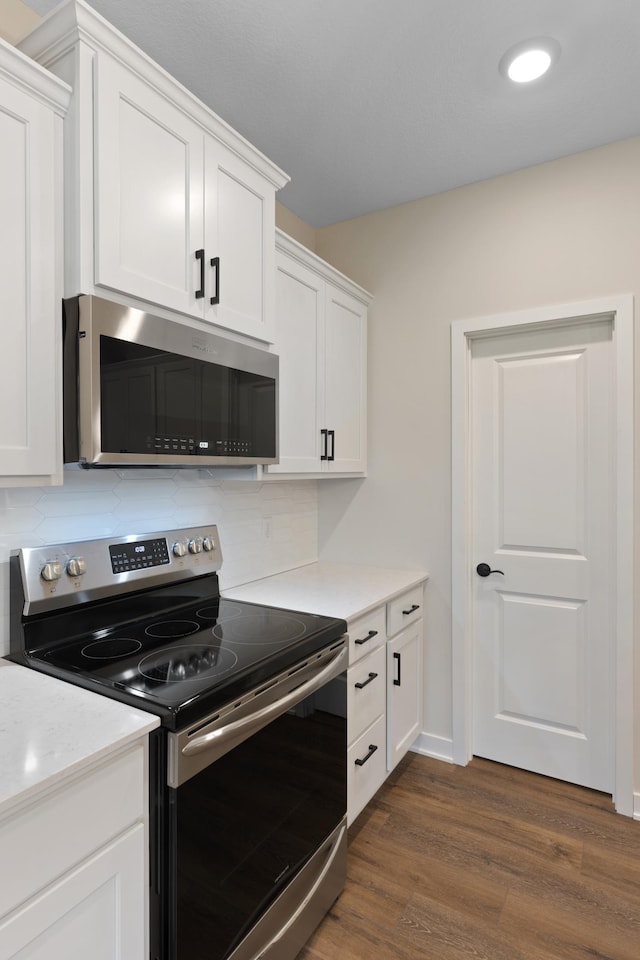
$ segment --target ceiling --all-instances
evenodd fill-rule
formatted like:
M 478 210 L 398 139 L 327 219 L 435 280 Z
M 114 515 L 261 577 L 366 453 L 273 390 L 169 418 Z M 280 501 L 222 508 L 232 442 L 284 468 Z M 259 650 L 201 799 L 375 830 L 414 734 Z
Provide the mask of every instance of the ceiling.
M 278 197 L 287 208 L 316 228 L 607 143 L 640 134 L 640 0 L 129 0 L 95 0 L 90 4 L 292 177 Z M 505 51 L 516 42 L 546 35 L 560 42 L 562 54 L 549 75 L 528 85 L 512 85 L 499 74 L 498 64 Z M 28 0 L 29 6 L 42 15 L 54 7 L 57 0 Z

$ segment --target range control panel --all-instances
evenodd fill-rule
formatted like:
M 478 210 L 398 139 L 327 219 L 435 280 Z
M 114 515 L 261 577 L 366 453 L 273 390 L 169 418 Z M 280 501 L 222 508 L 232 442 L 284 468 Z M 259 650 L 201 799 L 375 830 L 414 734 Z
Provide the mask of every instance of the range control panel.
M 167 541 L 164 537 L 155 539 L 117 545 L 109 544 L 109 552 L 111 559 L 112 572 L 117 574 L 170 563 Z
M 25 615 L 112 595 L 116 596 L 164 581 L 174 581 L 218 571 L 223 563 L 216 525 L 196 528 L 182 528 L 156 534 L 135 535 L 24 548 L 18 552 L 25 601 L 24 610 Z

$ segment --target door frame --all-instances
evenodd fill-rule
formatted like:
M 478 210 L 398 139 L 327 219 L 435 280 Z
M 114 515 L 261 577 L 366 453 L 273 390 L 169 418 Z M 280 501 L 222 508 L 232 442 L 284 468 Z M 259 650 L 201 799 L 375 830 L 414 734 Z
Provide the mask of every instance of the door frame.
M 629 294 L 561 304 L 451 322 L 452 554 L 452 755 L 455 763 L 465 765 L 472 757 L 472 665 L 472 581 L 469 573 L 472 562 L 472 526 L 470 413 L 471 348 L 473 341 L 505 333 L 541 328 L 545 325 L 567 325 L 612 318 L 612 343 L 614 355 L 614 382 L 613 397 L 616 434 L 614 496 L 615 571 L 613 581 L 616 586 L 614 618 L 613 713 L 615 752 L 613 798 L 617 812 L 630 816 L 634 814 L 634 643 L 633 632 L 634 558 L 633 515 L 634 413 L 633 296 Z

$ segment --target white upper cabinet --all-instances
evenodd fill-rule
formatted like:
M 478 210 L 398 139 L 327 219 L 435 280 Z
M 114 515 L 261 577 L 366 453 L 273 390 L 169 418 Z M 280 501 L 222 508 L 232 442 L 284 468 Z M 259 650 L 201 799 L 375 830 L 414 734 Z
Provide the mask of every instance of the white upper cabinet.
M 274 349 L 280 357 L 279 392 L 280 409 L 279 464 L 265 468 L 266 474 L 314 474 L 320 477 L 353 475 L 362 476 L 366 471 L 366 364 L 367 308 L 372 296 L 280 231 L 276 231 L 276 340 Z
M 274 258 L 275 194 L 288 177 L 80 0 L 55 9 L 20 45 L 23 50 L 71 84 L 75 93 L 66 129 L 67 245 L 68 266 L 65 278 L 65 294 L 98 293 L 165 314 L 171 310 L 269 343 L 274 339 Z
M 61 363 L 62 229 L 62 122 L 69 99 L 69 89 L 9 45 L 0 40 L 0 411 L 0 486 L 61 483 L 62 460 L 60 367 Z

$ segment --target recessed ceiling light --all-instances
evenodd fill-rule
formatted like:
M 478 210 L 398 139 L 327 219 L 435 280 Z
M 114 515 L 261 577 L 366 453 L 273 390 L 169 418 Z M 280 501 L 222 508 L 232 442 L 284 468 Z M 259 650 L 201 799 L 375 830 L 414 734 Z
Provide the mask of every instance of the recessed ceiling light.
M 517 83 L 526 83 L 537 79 L 547 72 L 559 55 L 560 51 L 560 46 L 558 42 L 550 38 L 538 38 L 533 40 L 521 42 L 508 50 L 501 60 L 499 66 L 500 71 L 504 76 Z

